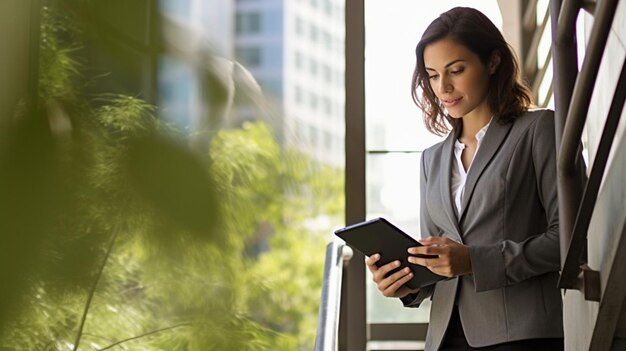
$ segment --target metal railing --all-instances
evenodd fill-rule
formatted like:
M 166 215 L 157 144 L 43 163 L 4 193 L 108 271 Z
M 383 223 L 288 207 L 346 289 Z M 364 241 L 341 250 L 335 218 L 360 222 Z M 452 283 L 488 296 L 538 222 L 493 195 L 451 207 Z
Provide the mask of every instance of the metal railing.
M 543 38 L 549 34 L 547 31 L 550 18 L 550 10 L 547 6 L 543 9 L 539 9 L 537 5 L 537 1 L 530 1 L 523 14 L 522 20 L 523 32 L 529 37 L 523 41 L 528 41 L 528 47 L 521 48 L 525 51 L 522 63 L 523 75 L 528 79 L 534 94 L 534 99 L 538 106 L 543 107 L 547 106 L 552 96 L 553 89 L 552 80 L 548 80 L 547 76 L 550 61 L 552 58 L 552 51 L 548 50 L 544 53 L 539 49 Z M 543 84 L 548 84 L 548 89 L 540 96 L 540 89 Z M 542 20 L 538 24 L 538 17 Z
M 577 15 L 584 5 L 582 1 L 567 1 L 561 6 L 561 1 L 553 1 L 552 5 L 554 49 L 556 124 L 557 144 L 559 148 L 557 169 L 559 202 L 562 269 L 558 287 L 565 289 L 580 289 L 579 277 L 585 260 L 583 256 L 586 245 L 587 232 L 614 135 L 624 102 L 624 70 L 612 102 L 600 144 L 588 181 L 584 182 L 584 174 L 581 170 L 582 164 L 580 144 L 598 71 L 612 23 L 618 0 L 605 0 L 598 2 L 594 14 L 595 18 L 591 32 L 585 58 L 580 73 L 577 72 L 576 60 L 571 59 L 576 56 L 575 24 Z
M 314 351 L 335 351 L 338 347 L 338 326 L 339 324 L 342 274 L 345 261 L 349 261 L 352 256 L 352 249 L 346 245 L 337 241 L 333 241 L 327 245 L 323 279 L 323 283 L 319 310 L 318 319 L 317 332 Z

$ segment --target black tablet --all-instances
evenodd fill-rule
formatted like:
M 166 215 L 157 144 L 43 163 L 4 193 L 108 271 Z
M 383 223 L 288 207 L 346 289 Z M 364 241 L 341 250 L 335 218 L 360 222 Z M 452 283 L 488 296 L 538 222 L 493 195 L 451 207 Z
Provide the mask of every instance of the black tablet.
M 353 224 L 335 231 L 335 234 L 342 239 L 352 247 L 368 257 L 376 253 L 380 253 L 381 259 L 376 263 L 379 267 L 395 260 L 399 260 L 402 265 L 388 274 L 390 274 L 405 267 L 409 267 L 412 271 L 414 275 L 412 279 L 404 284 L 413 289 L 429 285 L 446 278 L 435 274 L 425 267 L 407 262 L 409 255 L 407 251 L 408 248 L 422 245 L 416 240 L 382 217 L 374 219 L 354 224 Z

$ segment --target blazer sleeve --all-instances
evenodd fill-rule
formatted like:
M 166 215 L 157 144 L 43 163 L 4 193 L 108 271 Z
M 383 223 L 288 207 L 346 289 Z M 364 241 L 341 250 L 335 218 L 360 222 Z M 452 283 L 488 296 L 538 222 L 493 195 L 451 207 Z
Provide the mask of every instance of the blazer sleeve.
M 550 116 L 540 116 L 534 126 L 532 143 L 532 162 L 536 179 L 537 191 L 547 219 L 546 232 L 530 236 L 525 240 L 521 242 L 506 240 L 491 246 L 483 246 L 469 247 L 474 273 L 475 288 L 477 292 L 499 288 L 519 282 L 529 278 L 550 272 L 559 271 L 560 265 L 558 202 L 556 180 L 556 147 L 554 133 L 554 119 Z M 493 274 L 500 269 L 504 274 Z
M 420 235 L 424 238 L 428 236 L 432 233 L 437 233 L 438 229 L 430 217 L 426 205 L 426 189 L 428 184 L 427 173 L 427 164 L 430 166 L 428 149 L 421 154 L 420 175 Z M 405 307 L 419 307 L 422 301 L 432 296 L 435 284 L 420 288 L 422 289 L 416 294 L 411 294 L 401 299 Z

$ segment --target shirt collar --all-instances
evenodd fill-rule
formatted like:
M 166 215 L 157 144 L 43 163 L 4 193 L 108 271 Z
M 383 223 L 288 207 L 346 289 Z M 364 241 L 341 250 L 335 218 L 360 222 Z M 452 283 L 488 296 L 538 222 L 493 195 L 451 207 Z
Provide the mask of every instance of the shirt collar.
M 479 147 L 493 119 L 493 115 L 489 122 L 478 131 L 475 136 L 475 137 L 477 141 Z M 457 138 L 455 141 L 455 149 L 460 149 L 462 150 L 465 146 L 465 144 L 461 143 Z

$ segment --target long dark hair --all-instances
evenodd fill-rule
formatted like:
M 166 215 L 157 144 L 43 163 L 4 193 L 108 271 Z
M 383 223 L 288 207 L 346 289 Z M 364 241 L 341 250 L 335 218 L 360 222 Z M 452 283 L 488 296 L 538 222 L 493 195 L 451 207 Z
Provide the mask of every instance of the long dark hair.
M 444 110 L 432 89 L 429 82 L 429 76 L 425 69 L 423 54 L 425 47 L 430 44 L 448 37 L 466 47 L 478 56 L 483 64 L 487 65 L 492 55 L 496 52 L 500 57 L 500 62 L 494 73 L 490 77 L 488 96 L 488 101 L 497 121 L 507 123 L 512 121 L 532 105 L 530 89 L 521 79 L 519 65 L 513 51 L 502 35 L 499 29 L 482 13 L 475 9 L 467 7 L 455 7 L 442 14 L 429 25 L 423 34 L 416 48 L 416 64 L 413 75 L 411 88 L 413 100 L 424 113 L 424 122 L 428 130 L 439 135 L 443 135 L 449 131 L 448 124 L 454 127 L 459 121 L 445 114 Z M 421 97 L 417 89 L 421 88 Z

